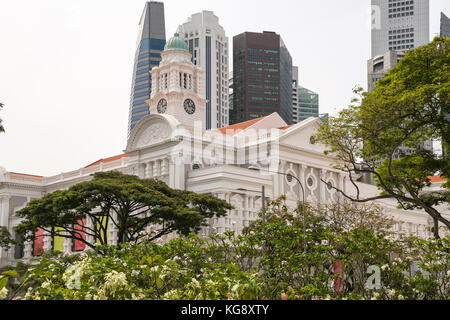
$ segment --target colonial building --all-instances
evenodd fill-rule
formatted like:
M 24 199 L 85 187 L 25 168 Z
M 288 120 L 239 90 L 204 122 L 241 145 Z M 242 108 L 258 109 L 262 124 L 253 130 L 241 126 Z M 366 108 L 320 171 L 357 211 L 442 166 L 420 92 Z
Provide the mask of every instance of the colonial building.
M 20 222 L 15 213 L 26 206 L 30 200 L 37 199 L 56 190 L 65 189 L 80 182 L 91 179 L 91 175 L 96 172 L 115 170 L 145 178 L 160 179 L 173 188 L 211 194 L 231 203 L 234 207 L 226 217 L 210 219 L 209 226 L 201 230 L 201 236 L 216 232 L 234 231 L 238 233 L 252 221 L 257 219 L 263 202 L 286 194 L 288 205 L 294 206 L 299 201 L 326 203 L 337 199 L 338 195 L 330 185 L 336 186 L 350 192 L 351 185 L 345 174 L 331 167 L 333 159 L 323 154 L 324 146 L 315 142 L 314 135 L 321 122 L 319 118 L 310 118 L 294 125 L 288 125 L 277 113 L 219 129 L 205 130 L 204 116 L 206 101 L 202 81 L 202 70 L 193 64 L 186 43 L 176 34 L 165 46 L 160 65 L 152 69 L 152 95 L 147 102 L 151 114 L 140 120 L 131 132 L 125 152 L 117 156 L 99 160 L 81 169 L 49 177 L 31 175 L 9 172 L 0 167 L 0 225 L 8 228 L 14 236 L 14 229 Z M 69 252 L 83 250 L 83 246 L 66 239 L 52 239 L 44 234 L 39 243 L 27 243 L 24 248 L 19 247 L 0 251 L 0 266 L 31 258 L 39 245 L 43 249 L 57 248 Z M 396 231 L 414 233 L 427 238 L 433 223 L 423 211 L 404 211 L 397 209 L 395 201 L 383 200 L 380 204 L 399 221 Z M 357 182 L 365 195 L 374 195 L 378 193 L 375 187 Z M 113 245 L 117 240 L 117 233 L 110 224 L 108 241 Z M 305 200 L 296 180 L 288 175 L 297 176 L 305 190 Z M 433 185 L 438 189 L 442 181 L 436 181 Z M 260 190 L 265 186 L 265 200 Z M 260 167 L 260 172 L 253 171 L 253 167 Z M 172 235 L 162 239 L 167 241 Z

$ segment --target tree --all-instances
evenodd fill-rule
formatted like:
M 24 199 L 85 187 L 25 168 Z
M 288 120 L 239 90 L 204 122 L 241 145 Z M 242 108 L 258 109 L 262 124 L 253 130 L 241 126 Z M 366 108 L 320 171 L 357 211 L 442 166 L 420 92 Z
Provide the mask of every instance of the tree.
M 446 189 L 429 193 L 426 188 L 430 186 L 430 177 L 437 173 L 447 179 L 450 175 L 450 161 L 445 157 L 436 155 L 420 146 L 423 142 L 435 139 L 442 139 L 444 146 L 450 146 L 450 121 L 447 116 L 450 112 L 450 38 L 436 37 L 432 43 L 407 52 L 405 57 L 381 79 L 377 83 L 374 92 L 368 93 L 359 88 L 354 91 L 359 97 L 354 99 L 349 107 L 340 112 L 337 117 L 331 117 L 319 130 L 317 138 L 328 147 L 327 154 L 332 154 L 336 160 L 336 167 L 348 173 L 350 180 L 356 188 L 356 197 L 333 187 L 347 198 L 357 202 L 366 202 L 380 199 L 395 198 L 401 208 L 408 209 L 424 209 L 434 220 L 434 237 L 439 238 L 439 222 L 450 228 L 450 221 L 442 215 L 439 205 L 450 203 L 450 185 L 447 181 Z M 361 198 L 356 179 L 360 173 L 373 175 L 381 194 L 370 198 Z M 400 147 L 412 148 L 405 154 L 399 153 Z
M 233 208 L 228 203 L 210 195 L 172 189 L 163 182 L 152 179 L 143 179 L 113 171 L 109 172 L 95 173 L 92 180 L 75 185 L 66 190 L 60 190 L 47 195 L 40 199 L 31 201 L 25 208 L 16 213 L 23 220 L 16 229 L 17 233 L 23 235 L 25 240 L 35 240 L 35 233 L 39 230 L 44 230 L 49 236 L 73 239 L 79 241 L 92 248 L 97 246 L 87 241 L 86 236 L 92 236 L 101 245 L 108 245 L 108 226 L 111 222 L 118 232 L 118 244 L 129 242 L 136 243 L 145 238 L 152 241 L 170 233 L 175 232 L 185 236 L 192 232 L 198 232 L 202 226 L 206 225 L 206 220 L 215 216 L 220 217 L 226 215 L 226 211 Z
M 5 131 L 3 126 L 2 124 L 2 120 L 0 117 L 0 133 Z M 0 105 L 0 111 L 4 106 L 1 102 Z

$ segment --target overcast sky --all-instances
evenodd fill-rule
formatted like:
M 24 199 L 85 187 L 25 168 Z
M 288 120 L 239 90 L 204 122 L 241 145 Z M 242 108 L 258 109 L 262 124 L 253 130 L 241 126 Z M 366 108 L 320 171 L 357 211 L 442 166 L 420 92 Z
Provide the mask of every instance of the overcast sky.
M 121 154 L 126 146 L 127 126 L 132 75 L 139 19 L 145 4 L 145 0 L 87 0 L 79 1 L 57 0 L 0 0 L 0 101 L 6 105 L 0 113 L 6 130 L 6 134 L 0 134 L 0 165 L 9 171 L 48 176 L 78 169 L 99 159 Z M 165 7 L 167 39 L 171 37 L 179 24 L 183 23 L 191 14 L 206 10 L 213 11 L 219 18 L 219 22 L 225 29 L 231 45 L 233 36 L 245 31 L 259 32 L 274 31 L 281 35 L 292 56 L 294 65 L 299 66 L 299 84 L 320 94 L 320 112 L 334 114 L 349 104 L 355 84 L 366 87 L 366 62 L 370 57 L 370 0 L 270 0 L 192 0 L 188 1 L 165 0 Z M 430 0 L 430 39 L 439 32 L 440 10 L 450 15 L 450 0 Z

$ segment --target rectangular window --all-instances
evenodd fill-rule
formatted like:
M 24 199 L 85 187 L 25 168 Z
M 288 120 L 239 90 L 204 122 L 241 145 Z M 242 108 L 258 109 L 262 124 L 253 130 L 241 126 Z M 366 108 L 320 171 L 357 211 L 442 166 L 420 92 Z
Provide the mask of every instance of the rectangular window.
M 142 104 L 146 104 L 146 100 L 138 100 L 133 102 L 133 106 L 141 105 Z
M 150 78 L 150 75 L 148 75 L 143 77 L 137 78 L 136 79 L 136 83 L 144 81 L 150 80 L 151 76 Z
M 146 92 L 142 92 L 134 94 L 134 98 L 144 97 L 145 96 L 149 96 L 150 94 L 150 92 L 148 91 L 144 91 Z
M 148 106 L 144 106 L 146 107 L 143 107 L 132 109 L 132 112 L 133 114 L 136 113 L 144 112 L 149 110 Z
M 57 251 L 64 252 L 64 238 L 59 236 L 54 236 L 52 240 L 52 247 L 53 251 Z M 54 231 L 57 234 L 63 234 L 64 230 L 61 228 L 55 228 Z
M 44 230 L 40 228 L 38 228 L 38 229 L 35 233 L 35 239 L 33 243 L 33 250 L 32 252 L 33 256 L 38 256 L 42 255 L 44 248 Z
M 139 85 L 135 87 L 135 91 L 143 89 L 148 88 L 150 87 L 150 83 L 146 83 L 146 84 Z
M 144 74 L 149 72 L 150 70 L 150 68 L 143 68 L 145 69 L 138 70 L 136 73 L 136 75 Z
M 77 252 L 78 252 L 82 251 L 86 249 L 86 245 L 82 240 L 86 241 L 86 219 L 82 219 L 78 224 L 74 226 L 75 232 L 75 239 L 73 239 L 72 244 L 72 251 Z M 77 238 L 79 239 L 81 240 L 77 240 Z
M 96 239 L 97 240 L 97 244 L 106 243 L 107 243 L 108 239 L 108 223 L 109 217 L 107 216 L 98 216 L 99 221 L 97 222 L 95 227 L 96 233 L 98 233 L 100 234 L 100 238 Z M 146 116 L 142 116 L 142 118 L 144 117 Z M 105 235 L 106 233 L 106 237 L 105 239 Z

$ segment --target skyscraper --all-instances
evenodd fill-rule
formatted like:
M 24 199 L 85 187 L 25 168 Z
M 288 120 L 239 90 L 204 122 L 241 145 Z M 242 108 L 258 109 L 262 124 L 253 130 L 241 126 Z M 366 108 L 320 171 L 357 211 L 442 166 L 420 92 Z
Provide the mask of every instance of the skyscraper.
M 293 121 L 294 123 L 298 123 L 298 115 L 299 109 L 298 111 L 299 106 L 298 105 L 298 67 L 293 65 L 292 70 L 292 97 L 293 117 Z
M 165 28 L 164 5 L 162 2 L 149 1 L 146 4 L 139 23 L 139 30 L 135 58 L 131 93 L 129 113 L 128 130 L 128 136 L 139 120 L 149 115 L 149 109 L 146 100 L 150 99 L 151 87 L 151 79 L 150 72 L 153 66 L 158 66 L 161 59 L 161 53 L 164 49 L 166 41 Z
M 233 117 L 229 123 L 233 124 L 269 115 L 275 112 L 279 113 L 283 120 L 289 124 L 294 123 L 293 114 L 292 87 L 292 59 L 281 37 L 274 32 L 270 32 L 264 31 L 263 33 L 245 32 L 234 37 L 233 40 L 233 84 L 234 88 L 233 93 Z
M 372 7 L 374 12 L 372 32 L 372 57 L 380 55 L 392 50 L 404 52 L 409 50 L 429 43 L 429 0 L 411 0 L 407 1 L 401 0 L 371 0 Z
M 298 89 L 298 104 L 299 108 L 298 117 L 298 123 L 311 117 L 319 117 L 319 95 L 312 91 L 303 87 L 299 86 Z
M 206 130 L 226 127 L 229 123 L 229 98 L 228 94 L 229 86 L 228 82 L 229 68 L 229 45 L 224 28 L 220 26 L 218 17 L 211 11 L 202 11 L 202 12 L 194 14 L 184 23 L 178 27 L 177 31 L 181 37 L 185 40 L 192 55 L 192 63 L 206 71 L 204 80 L 207 103 L 206 110 Z
M 379 55 L 369 60 L 367 65 L 368 79 L 368 91 L 370 92 L 375 89 L 375 84 L 379 79 L 383 78 L 386 73 L 392 68 L 396 66 L 400 60 L 406 55 L 402 52 L 393 51 L 389 51 L 384 54 Z
M 441 11 L 440 28 L 440 36 L 450 37 L 450 19 L 442 12 Z

